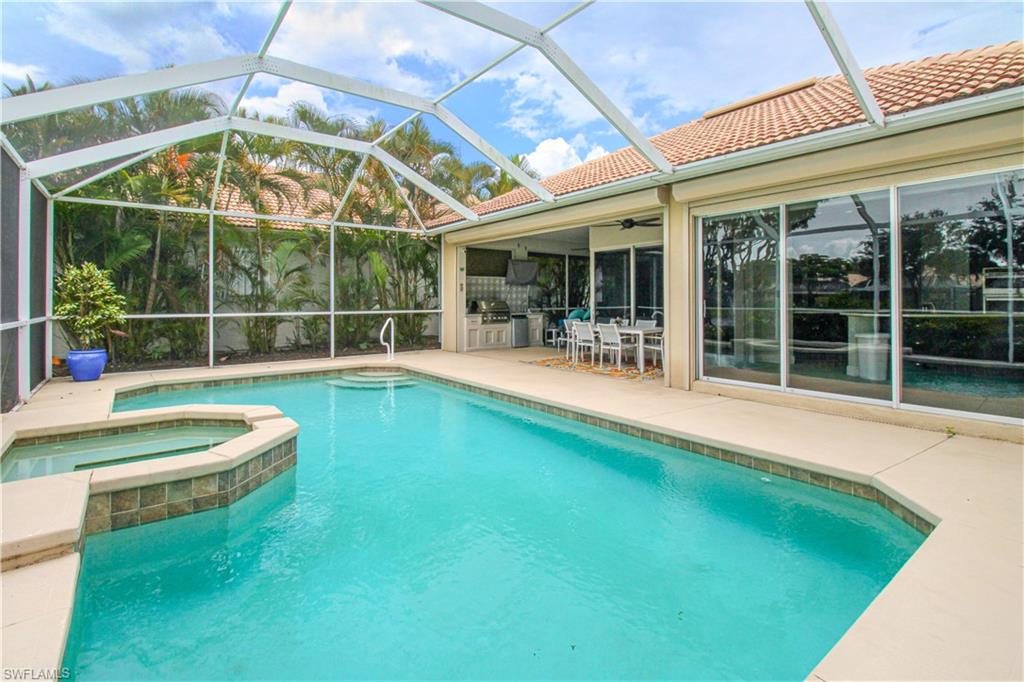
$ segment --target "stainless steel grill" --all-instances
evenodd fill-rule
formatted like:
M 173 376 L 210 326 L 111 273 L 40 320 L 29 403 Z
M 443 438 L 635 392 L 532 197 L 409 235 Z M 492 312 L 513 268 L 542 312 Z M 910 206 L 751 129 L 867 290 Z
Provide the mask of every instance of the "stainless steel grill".
M 479 310 L 482 316 L 482 324 L 489 324 L 506 323 L 510 321 L 511 317 L 509 305 L 506 301 L 496 300 L 481 300 L 479 303 Z

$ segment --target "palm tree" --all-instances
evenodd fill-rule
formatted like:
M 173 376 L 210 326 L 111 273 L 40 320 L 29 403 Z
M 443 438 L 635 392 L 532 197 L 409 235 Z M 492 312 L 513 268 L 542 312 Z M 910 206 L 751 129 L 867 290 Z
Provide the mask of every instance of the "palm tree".
M 281 260 L 292 252 L 294 237 L 277 232 L 270 221 L 257 220 L 253 231 L 221 220 L 220 239 L 216 249 L 219 272 L 221 276 L 222 301 L 249 312 L 274 312 L 291 279 L 296 276 L 297 271 Z M 296 146 L 293 142 L 265 136 L 234 132 L 229 138 L 227 158 L 223 172 L 224 189 L 229 201 L 236 196 L 256 213 L 280 213 L 285 206 L 292 207 L 304 199 L 309 175 L 289 166 Z M 250 352 L 269 353 L 275 349 L 280 320 L 273 317 L 241 318 L 240 324 Z M 280 119 L 268 118 L 270 122 L 284 124 Z
M 12 123 L 4 126 L 4 131 L 13 145 L 25 159 L 30 161 L 43 157 L 85 147 L 110 138 L 110 131 L 106 129 L 105 122 L 97 113 L 95 108 L 89 107 Z M 19 87 L 4 86 L 7 96 L 18 96 L 53 89 L 54 85 L 48 81 L 37 85 L 32 78 L 26 75 L 25 83 Z M 70 85 L 85 81 L 76 80 L 68 83 Z
M 520 186 L 513 176 L 501 169 L 495 169 L 495 172 L 488 181 L 483 184 L 478 193 L 482 199 L 490 199 L 514 190 Z M 539 179 L 540 175 L 531 167 L 525 154 L 515 154 L 510 157 L 511 161 L 533 178 Z

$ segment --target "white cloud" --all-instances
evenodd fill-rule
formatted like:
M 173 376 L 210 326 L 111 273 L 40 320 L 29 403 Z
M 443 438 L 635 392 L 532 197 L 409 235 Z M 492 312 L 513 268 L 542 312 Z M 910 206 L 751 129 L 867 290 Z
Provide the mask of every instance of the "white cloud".
M 322 109 L 328 108 L 322 91 L 315 86 L 299 82 L 287 82 L 279 86 L 273 95 L 260 96 L 248 94 L 241 102 L 241 107 L 247 110 L 255 111 L 264 116 L 273 116 L 284 117 L 288 115 L 291 104 L 302 101 Z
M 22 83 L 27 75 L 38 84 L 45 79 L 46 70 L 42 67 L 31 64 L 21 64 L 5 61 L 0 61 L 0 79 L 12 83 Z
M 361 106 L 354 98 L 302 82 L 290 81 L 261 74 L 255 78 L 246 96 L 241 102 L 241 107 L 251 111 L 255 111 L 264 116 L 273 116 L 286 117 L 292 105 L 299 102 L 306 102 L 333 115 L 340 115 L 361 124 L 371 118 L 379 115 L 379 110 L 372 107 Z M 255 94 L 266 90 L 273 94 Z
M 534 151 L 526 155 L 528 165 L 543 177 L 549 176 L 580 163 L 581 159 L 575 149 L 562 137 L 542 140 L 537 146 Z
M 243 52 L 210 24 L 211 11 L 193 11 L 192 6 L 177 7 L 163 3 L 61 3 L 53 6 L 43 15 L 47 28 L 55 36 L 119 61 L 123 70 L 129 73 L 141 72 L 173 63 L 177 64 L 203 61 Z
M 575 130 L 602 119 L 601 115 L 587 99 L 539 53 L 531 50 L 522 52 L 517 56 L 484 75 L 480 80 L 501 82 L 507 89 L 505 101 L 509 114 L 503 125 L 535 142 L 568 130 Z
M 295 60 L 422 96 L 437 94 L 484 64 L 512 44 L 509 40 L 430 8 L 414 3 L 310 3 L 295 3 L 290 10 L 268 53 Z
M 608 151 L 600 145 L 595 145 L 587 154 L 583 161 L 590 161 L 604 156 L 608 154 Z
M 561 137 L 548 138 L 539 142 L 533 152 L 527 153 L 526 158 L 530 167 L 536 171 L 543 177 L 547 177 L 571 167 L 607 154 L 606 150 L 599 145 L 592 146 L 582 160 L 579 152 L 585 150 L 588 145 L 586 138 L 578 133 L 570 142 Z

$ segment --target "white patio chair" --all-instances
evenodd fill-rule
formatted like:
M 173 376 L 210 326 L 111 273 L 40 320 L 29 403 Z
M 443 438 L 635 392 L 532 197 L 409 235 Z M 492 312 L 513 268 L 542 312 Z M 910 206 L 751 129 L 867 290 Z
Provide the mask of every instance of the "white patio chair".
M 589 349 L 591 354 L 591 365 L 593 365 L 597 342 L 595 337 L 593 325 L 589 322 L 574 320 L 573 325 L 572 353 L 574 366 L 577 362 L 579 357 L 585 349 Z
M 623 341 L 617 326 L 610 324 L 599 324 L 598 329 L 600 336 L 600 365 L 603 369 L 603 363 L 605 351 L 616 353 L 617 368 L 621 370 L 623 352 L 628 351 L 636 351 L 636 344 Z
M 558 329 L 557 335 L 555 339 L 555 344 L 556 352 L 560 353 L 563 343 L 565 347 L 565 356 L 567 360 L 572 356 L 575 339 L 572 325 L 572 321 L 567 320 L 564 326 Z
M 637 319 L 634 326 L 640 329 L 652 329 L 658 326 L 656 320 Z
M 652 367 L 658 367 L 658 358 L 661 357 L 663 363 L 663 334 L 655 334 L 653 335 L 645 335 L 644 352 L 646 353 L 650 350 L 652 357 Z

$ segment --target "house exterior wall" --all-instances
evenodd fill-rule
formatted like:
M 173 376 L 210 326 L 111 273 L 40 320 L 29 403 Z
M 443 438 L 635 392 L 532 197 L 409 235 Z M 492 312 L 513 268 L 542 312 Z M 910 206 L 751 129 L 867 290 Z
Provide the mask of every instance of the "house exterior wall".
M 838 194 L 1019 167 L 1024 163 L 1024 109 L 1013 110 L 697 178 L 666 186 L 551 210 L 445 235 L 445 249 L 496 238 L 510 238 L 579 226 L 649 210 L 662 210 L 664 219 L 662 239 L 665 244 L 666 360 L 666 384 L 677 389 L 740 395 L 776 402 L 800 404 L 842 413 L 853 412 L 931 428 L 940 420 L 945 424 L 974 420 L 916 413 L 902 413 L 888 408 L 739 387 L 710 386 L 697 380 L 697 257 L 695 219 L 696 215 L 727 212 L 776 203 L 807 200 Z M 456 292 L 445 289 L 444 312 L 455 311 Z M 964 425 L 968 430 L 997 431 L 1006 425 Z M 447 313 L 445 325 L 454 325 L 459 316 Z M 445 335 L 453 351 L 455 328 Z
M 629 230 L 623 230 L 616 226 L 590 227 L 590 251 L 596 251 L 612 249 L 619 247 L 626 248 L 633 245 L 656 243 L 662 242 L 662 227 L 635 227 Z

